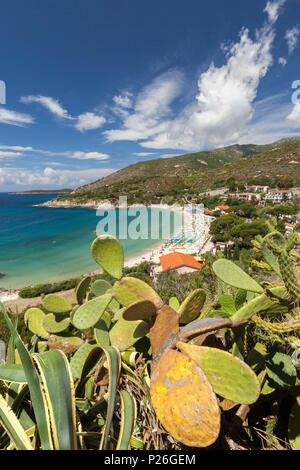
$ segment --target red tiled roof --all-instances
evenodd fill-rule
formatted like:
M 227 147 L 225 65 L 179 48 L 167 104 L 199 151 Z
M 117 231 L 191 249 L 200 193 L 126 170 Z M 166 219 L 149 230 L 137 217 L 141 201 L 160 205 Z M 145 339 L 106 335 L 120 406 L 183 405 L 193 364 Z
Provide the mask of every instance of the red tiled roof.
M 288 193 L 292 191 L 288 190 L 272 190 L 269 192 L 276 193 Z
M 162 266 L 163 271 L 169 270 L 170 269 L 174 269 L 178 268 L 182 266 L 186 266 L 198 269 L 202 269 L 202 264 L 199 263 L 194 257 L 190 255 L 177 252 L 174 252 L 160 257 L 160 261 Z
M 204 214 L 209 215 L 213 215 L 214 213 L 214 211 L 212 210 L 206 210 L 205 209 Z
M 218 208 L 226 210 L 230 208 L 231 207 L 226 205 L 222 206 L 221 205 L 216 207 L 218 207 Z

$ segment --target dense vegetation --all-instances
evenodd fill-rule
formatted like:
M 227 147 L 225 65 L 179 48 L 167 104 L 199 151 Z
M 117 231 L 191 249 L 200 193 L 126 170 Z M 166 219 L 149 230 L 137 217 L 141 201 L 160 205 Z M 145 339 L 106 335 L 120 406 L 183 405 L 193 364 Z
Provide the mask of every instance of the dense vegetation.
M 277 218 L 268 218 L 267 234 L 254 236 L 251 249 L 242 248 L 241 252 L 209 253 L 204 258 L 204 268 L 196 274 L 181 276 L 175 273 L 162 273 L 156 280 L 149 277 L 146 262 L 135 268 L 123 268 L 123 249 L 116 239 L 107 235 L 96 238 L 92 246 L 92 255 L 104 271 L 104 275 L 82 278 L 76 290 L 77 304 L 73 305 L 56 293 L 43 296 L 41 308 L 28 308 L 17 326 L 1 304 L 5 329 L 6 354 L 1 343 L 0 377 L 3 381 L 0 399 L 0 449 L 7 449 L 155 449 L 184 449 L 188 447 L 216 449 L 300 449 L 300 376 L 299 361 L 300 339 L 300 314 L 299 255 L 294 248 L 300 240 L 295 231 L 288 237 L 277 231 Z M 257 262 L 242 257 L 242 250 L 257 252 Z

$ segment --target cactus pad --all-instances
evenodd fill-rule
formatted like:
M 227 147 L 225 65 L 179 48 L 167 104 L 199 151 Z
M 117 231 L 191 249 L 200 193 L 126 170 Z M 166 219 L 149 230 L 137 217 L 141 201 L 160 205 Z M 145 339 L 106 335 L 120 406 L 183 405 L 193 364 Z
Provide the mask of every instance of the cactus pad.
M 150 317 L 154 316 L 156 314 L 156 310 L 155 305 L 151 302 L 147 300 L 139 300 L 131 304 L 124 310 L 123 317 L 125 320 L 130 321 L 143 320 Z
M 72 305 L 63 297 L 59 295 L 55 294 L 47 294 L 42 300 L 42 304 L 44 308 L 48 311 L 52 313 L 64 313 L 68 312 L 72 309 Z
M 116 347 L 121 351 L 125 351 L 135 344 L 139 339 L 143 337 L 147 334 L 149 330 L 149 324 L 143 321 L 127 321 L 122 318 L 118 320 L 110 331 L 109 334 L 111 345 Z
M 52 335 L 48 337 L 47 345 L 48 345 L 50 349 L 58 349 L 67 354 L 76 352 L 83 344 L 83 340 L 81 338 L 77 337 L 67 337 Z
M 180 316 L 179 322 L 182 324 L 186 324 L 192 321 L 200 315 L 201 311 L 206 299 L 206 292 L 202 289 L 198 289 L 189 294 L 188 296 L 179 307 L 178 312 Z
M 110 283 L 102 279 L 98 279 L 100 280 L 96 280 L 92 285 L 92 289 L 91 287 L 92 293 L 96 296 L 100 296 L 106 293 L 108 289 L 111 289 L 112 287 Z
M 175 297 L 171 297 L 169 300 L 169 306 L 175 310 L 175 311 L 179 311 L 178 310 L 180 306 L 180 304 L 177 298 Z
M 111 294 L 104 294 L 103 296 L 95 298 L 87 302 L 79 307 L 74 313 L 72 318 L 72 322 L 74 326 L 80 330 L 84 330 L 93 327 L 99 320 L 109 304 L 111 300 Z
M 111 323 L 111 316 L 108 312 L 104 312 L 104 313 L 94 327 L 94 335 L 97 343 L 100 347 L 105 348 L 109 347 L 110 345 L 109 330 Z
M 253 403 L 258 399 L 260 391 L 260 384 L 256 375 L 250 367 L 242 361 L 228 352 L 221 350 L 204 346 L 200 347 L 184 343 L 177 343 L 178 348 L 196 362 L 203 370 L 213 388 L 215 393 L 223 397 L 236 403 L 245 404 L 249 404 Z
M 67 329 L 70 324 L 70 318 L 64 318 L 60 321 L 58 321 L 58 320 L 54 314 L 49 314 L 44 317 L 43 322 L 43 327 L 50 333 L 59 333 Z
M 213 270 L 218 278 L 225 283 L 237 288 L 246 290 L 257 293 L 263 293 L 263 288 L 253 279 L 234 263 L 228 260 L 224 259 L 219 259 L 213 263 Z
M 200 367 L 191 359 L 176 351 L 171 350 L 164 353 L 158 362 L 153 372 L 151 379 L 150 391 L 152 404 L 160 421 L 167 431 L 177 440 L 188 446 L 195 447 L 206 447 L 214 443 L 218 437 L 220 430 L 220 411 L 215 393 Z
M 298 396 L 295 403 L 292 408 L 289 419 L 288 428 L 289 441 L 293 450 L 300 450 L 300 396 Z
M 155 291 L 147 284 L 139 279 L 130 277 L 125 277 L 114 284 L 112 292 L 115 299 L 123 306 L 127 306 L 134 302 L 138 300 L 147 300 L 153 302 L 157 310 L 163 306 L 163 301 Z
M 82 304 L 83 301 L 88 291 L 91 281 L 91 277 L 87 276 L 81 280 L 77 286 L 76 291 L 76 295 L 77 301 L 79 305 Z
M 109 235 L 102 235 L 95 239 L 92 245 L 91 249 L 92 255 L 96 262 L 101 266 L 103 270 L 116 279 L 120 279 L 122 276 L 124 257 L 123 249 L 121 244 L 116 238 Z
M 25 323 L 30 331 L 40 337 L 46 339 L 49 337 L 49 333 L 45 329 L 43 326 L 43 320 L 46 316 L 44 312 L 38 308 L 30 308 L 25 312 L 24 319 Z

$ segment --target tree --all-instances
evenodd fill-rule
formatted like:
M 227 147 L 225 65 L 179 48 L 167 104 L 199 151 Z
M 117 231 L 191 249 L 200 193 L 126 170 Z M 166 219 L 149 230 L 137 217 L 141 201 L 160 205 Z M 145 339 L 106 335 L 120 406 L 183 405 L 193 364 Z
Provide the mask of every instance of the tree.
M 229 233 L 232 228 L 241 223 L 242 219 L 237 216 L 233 214 L 228 214 L 230 215 L 225 215 L 213 221 L 210 226 L 210 234 L 213 235 L 212 241 L 214 242 L 225 241 L 229 240 Z
M 284 189 L 288 189 L 292 187 L 293 185 L 293 180 L 291 176 L 289 175 L 285 175 L 281 177 L 280 178 L 278 182 L 278 187 Z

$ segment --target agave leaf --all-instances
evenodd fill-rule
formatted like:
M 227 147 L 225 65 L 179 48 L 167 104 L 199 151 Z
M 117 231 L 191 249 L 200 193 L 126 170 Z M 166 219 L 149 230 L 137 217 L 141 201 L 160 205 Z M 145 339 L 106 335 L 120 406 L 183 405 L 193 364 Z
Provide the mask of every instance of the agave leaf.
M 20 384 L 21 383 L 25 383 L 27 382 L 23 367 L 22 365 L 18 364 L 1 364 L 0 367 L 0 380 L 2 380 L 6 382 L 11 382 Z
M 123 249 L 121 244 L 116 238 L 109 235 L 101 235 L 95 239 L 92 245 L 91 249 L 92 255 L 96 262 L 101 266 L 103 270 L 116 279 L 120 279 L 122 276 L 124 257 Z
M 104 351 L 107 359 L 109 376 L 108 404 L 105 424 L 100 444 L 100 450 L 107 450 L 109 447 L 109 436 L 111 424 L 113 416 L 116 399 L 117 389 L 120 374 L 121 366 L 121 361 L 120 352 L 114 347 L 105 348 Z
M 126 390 L 119 391 L 121 402 L 121 420 L 119 437 L 117 443 L 116 450 L 128 450 L 131 437 L 134 429 L 136 418 L 136 410 L 137 410 L 135 398 L 130 395 Z
M 48 412 L 42 391 L 39 377 L 32 358 L 25 347 L 21 339 L 8 316 L 2 303 L 0 303 L 0 307 L 1 309 L 21 359 L 29 389 L 34 412 L 42 447 L 45 450 L 51 450 L 53 446 L 51 435 L 51 431 Z
M 19 450 L 34 450 L 32 446 L 31 442 L 26 433 L 24 429 L 21 425 L 16 416 L 12 410 L 8 405 L 2 396 L 0 394 L 0 419 L 2 424 L 10 438 L 14 444 L 15 448 Z
M 33 358 L 36 363 L 41 375 L 45 391 L 45 395 L 49 411 L 51 422 L 51 426 L 54 444 L 56 450 L 77 450 L 76 426 L 75 417 L 76 416 L 74 387 L 70 365 L 64 353 L 58 350 L 53 350 L 38 354 L 34 354 Z

